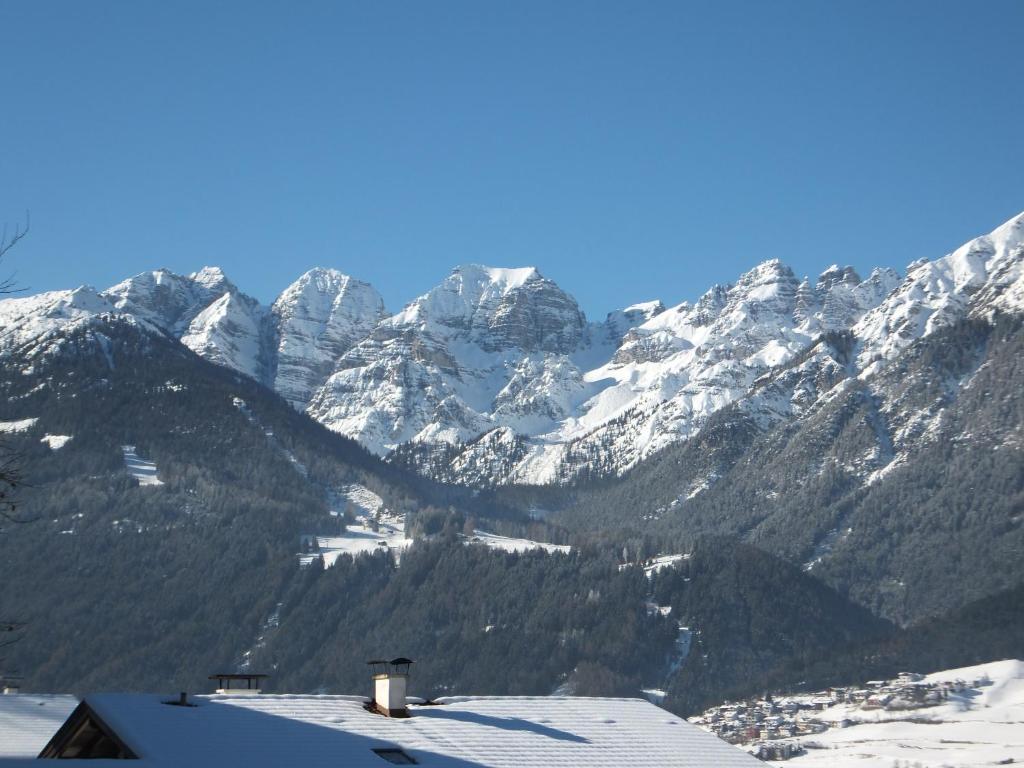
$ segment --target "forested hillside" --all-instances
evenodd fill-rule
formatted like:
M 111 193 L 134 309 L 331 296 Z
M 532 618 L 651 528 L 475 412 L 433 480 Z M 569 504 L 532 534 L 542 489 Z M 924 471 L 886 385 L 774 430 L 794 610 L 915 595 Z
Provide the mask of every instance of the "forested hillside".
M 27 623 L 20 642 L 7 650 L 4 667 L 25 673 L 27 684 L 39 690 L 196 685 L 213 669 L 237 666 L 297 573 L 300 534 L 337 534 L 345 519 L 328 514 L 328 489 L 355 482 L 377 494 L 396 514 L 475 520 L 494 529 L 558 532 L 460 488 L 445 488 L 389 467 L 349 440 L 327 431 L 251 380 L 199 358 L 176 341 L 118 320 L 76 331 L 54 355 L 11 361 L 2 368 L 0 421 L 11 426 L 7 443 L 15 451 L 27 484 L 18 495 L 20 523 L 4 524 L 0 540 L 4 576 L 0 586 L 2 614 Z M 133 478 L 125 459 L 125 446 L 155 466 L 154 482 Z

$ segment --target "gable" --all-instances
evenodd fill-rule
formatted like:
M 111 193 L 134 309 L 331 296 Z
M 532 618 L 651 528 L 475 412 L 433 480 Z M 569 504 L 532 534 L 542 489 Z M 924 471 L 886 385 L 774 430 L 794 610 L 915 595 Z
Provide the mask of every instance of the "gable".
M 39 754 L 39 759 L 137 759 L 136 755 L 108 725 L 83 701 L 77 706 L 68 719 Z

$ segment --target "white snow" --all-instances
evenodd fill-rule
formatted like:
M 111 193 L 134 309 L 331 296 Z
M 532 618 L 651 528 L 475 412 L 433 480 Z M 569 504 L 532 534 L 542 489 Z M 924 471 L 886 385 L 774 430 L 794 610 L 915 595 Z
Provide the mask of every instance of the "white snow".
M 406 538 L 403 523 L 392 518 L 383 517 L 375 531 L 369 522 L 361 522 L 355 525 L 346 525 L 346 534 L 342 536 L 317 536 L 316 540 L 319 547 L 319 552 L 300 554 L 300 565 L 307 566 L 319 555 L 323 557 L 325 567 L 331 567 L 342 554 L 354 556 L 377 551 L 392 551 L 396 558 L 400 558 L 401 552 L 412 543 L 412 539 Z
M 0 694 L 0 762 L 6 758 L 35 758 L 64 722 L 78 703 L 74 696 L 66 694 Z
M 138 456 L 135 445 L 123 445 L 122 449 L 126 468 L 129 474 L 137 480 L 140 486 L 158 486 L 164 484 L 158 477 L 157 467 L 155 463 Z
M 390 514 L 385 511 L 375 519 L 377 530 L 374 530 L 374 521 L 364 515 L 357 516 L 358 524 L 346 526 L 346 534 L 341 536 L 315 536 L 319 551 L 300 554 L 299 559 L 302 566 L 308 565 L 319 555 L 323 557 L 325 567 L 331 567 L 342 554 L 355 556 L 361 554 L 389 550 L 399 559 L 403 550 L 412 544 L 413 540 L 405 536 L 403 519 L 399 516 Z M 467 545 L 476 544 L 508 552 L 520 553 L 537 549 L 541 549 L 549 553 L 568 553 L 571 548 L 567 545 L 559 545 L 520 538 L 506 537 L 476 529 L 472 537 L 463 537 Z
M 53 344 L 59 345 L 63 334 L 93 322 L 97 316 L 114 311 L 112 306 L 91 287 L 82 286 L 74 290 L 52 291 L 26 297 L 13 298 L 0 301 L 0 353 L 22 352 L 29 357 L 45 352 Z
M 657 314 L 665 310 L 661 300 L 653 300 L 651 301 L 635 303 L 623 309 L 622 312 L 627 315 L 635 313 L 650 316 Z
M 520 538 L 507 537 L 479 530 L 474 530 L 473 536 L 465 538 L 468 544 L 480 544 L 492 548 L 510 552 L 520 553 L 536 549 L 542 549 L 549 553 L 569 553 L 572 547 L 566 545 L 560 545 Z
M 351 483 L 340 488 L 331 497 L 332 514 L 341 514 L 347 505 L 352 506 L 356 516 L 370 516 L 383 508 L 384 504 L 383 499 L 364 485 L 357 483 Z
M 490 280 L 499 285 L 506 290 L 508 289 L 521 287 L 530 279 L 537 276 L 537 271 L 535 267 L 515 268 L 497 268 L 487 267 L 484 268 L 487 273 Z
M 692 556 L 688 554 L 675 554 L 659 555 L 647 561 L 643 566 L 645 574 L 650 577 L 655 573 L 664 569 L 673 567 L 678 563 L 688 559 Z
M 5 421 L 0 422 L 0 433 L 7 434 L 25 432 L 32 428 L 38 420 L 38 416 L 19 420 Z
M 260 375 L 261 349 L 264 310 L 253 301 L 231 292 L 226 292 L 197 314 L 181 337 L 181 342 L 198 354 L 212 361 L 258 379 Z
M 344 536 L 314 536 L 318 549 L 314 552 L 306 552 L 299 555 L 300 566 L 307 566 L 318 556 L 323 556 L 324 567 L 331 567 L 342 554 L 354 556 L 370 552 L 390 550 L 398 560 L 402 551 L 413 542 L 405 536 L 404 517 L 386 509 L 382 498 L 361 483 L 351 483 L 329 492 L 328 497 L 331 516 L 340 517 L 347 511 L 355 517 L 356 524 L 346 526 Z
M 1024 763 L 1024 661 L 1007 660 L 930 674 L 925 677 L 926 682 L 965 682 L 966 688 L 937 706 L 904 710 L 864 710 L 859 705 L 838 704 L 812 715 L 826 722 L 852 721 L 854 725 L 844 728 L 833 727 L 823 733 L 800 739 L 808 752 L 787 761 L 771 764 L 793 768 L 864 768 L 900 766 L 930 768 L 990 766 L 1006 762 Z
M 56 451 L 64 447 L 73 437 L 69 435 L 54 435 L 46 434 L 41 438 L 41 442 L 47 445 L 52 450 Z
M 545 768 L 549 766 L 585 766 L 589 768 L 756 768 L 760 763 L 747 754 L 642 699 L 604 699 L 576 697 L 448 697 L 433 705 L 410 704 L 411 718 L 388 718 L 366 711 L 362 696 L 273 695 L 245 696 L 220 695 L 191 697 L 194 708 L 175 707 L 162 703 L 177 696 L 144 694 L 97 694 L 86 697 L 85 702 L 132 749 L 153 765 L 238 767 L 285 766 L 379 768 L 388 764 L 371 750 L 378 748 L 402 749 L 421 765 L 443 768 Z

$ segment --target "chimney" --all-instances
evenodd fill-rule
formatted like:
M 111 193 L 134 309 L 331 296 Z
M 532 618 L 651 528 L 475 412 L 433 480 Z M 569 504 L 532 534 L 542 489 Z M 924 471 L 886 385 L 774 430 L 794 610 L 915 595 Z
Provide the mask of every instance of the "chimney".
M 409 713 L 406 704 L 406 694 L 410 665 L 415 662 L 409 659 L 400 657 L 389 661 L 385 660 L 372 660 L 366 663 L 371 666 L 374 683 L 374 696 L 371 708 L 381 714 L 390 717 L 408 717 Z
M 261 693 L 260 681 L 268 676 L 264 674 L 254 674 L 222 673 L 208 676 L 210 680 L 218 680 L 217 694 L 244 695 L 257 695 Z

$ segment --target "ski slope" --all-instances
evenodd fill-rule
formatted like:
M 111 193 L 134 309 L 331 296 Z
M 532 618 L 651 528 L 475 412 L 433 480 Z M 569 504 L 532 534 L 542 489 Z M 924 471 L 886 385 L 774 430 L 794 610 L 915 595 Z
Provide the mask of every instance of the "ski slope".
M 159 478 L 156 463 L 139 457 L 135 445 L 123 445 L 124 462 L 129 475 L 136 479 L 140 486 L 156 486 L 163 485 L 163 481 Z

